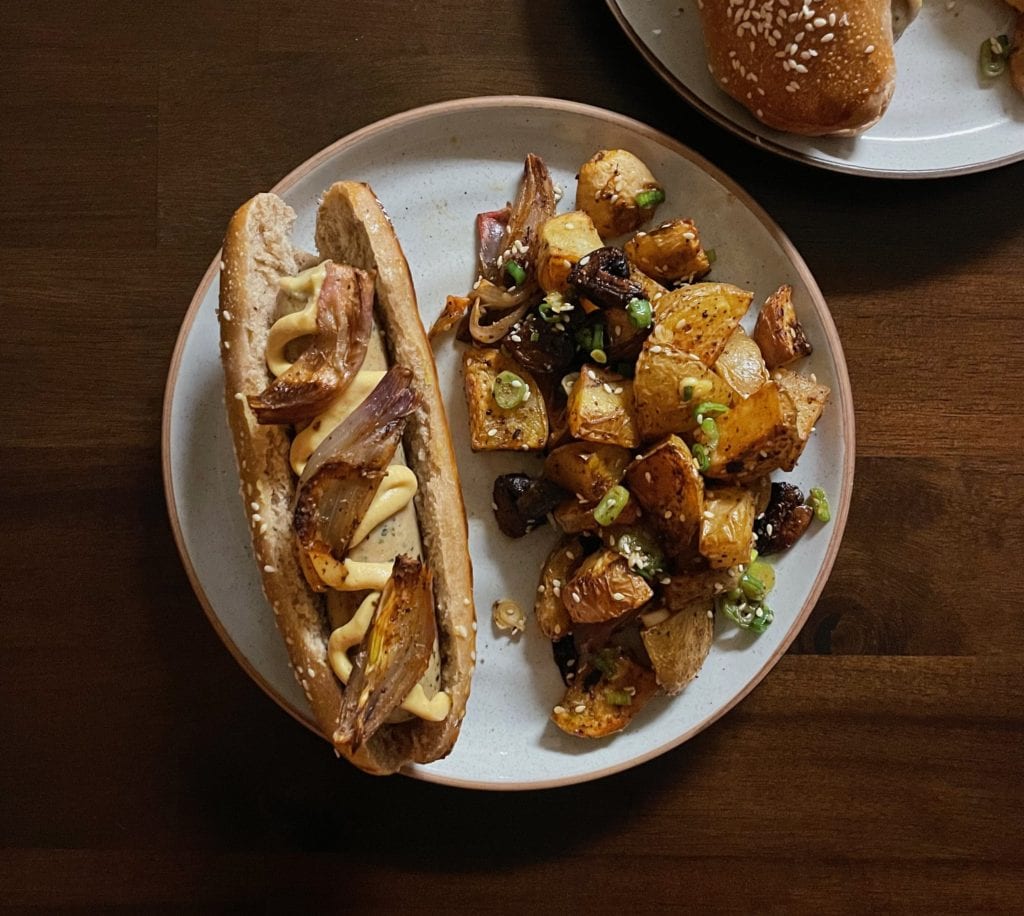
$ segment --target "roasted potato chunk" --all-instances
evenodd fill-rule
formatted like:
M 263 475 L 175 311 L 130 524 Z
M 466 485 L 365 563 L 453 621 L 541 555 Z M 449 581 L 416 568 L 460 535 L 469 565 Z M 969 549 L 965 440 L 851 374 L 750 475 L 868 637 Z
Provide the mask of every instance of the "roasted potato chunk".
M 662 622 L 642 630 L 641 636 L 652 663 L 658 684 L 670 695 L 676 695 L 696 677 L 710 650 L 714 634 L 713 603 L 710 598 L 702 598 L 690 603 Z
M 544 470 L 545 477 L 567 490 L 580 496 L 586 501 L 598 501 L 613 486 L 620 482 L 632 457 L 629 450 L 620 446 L 582 442 L 573 442 L 556 449 L 550 453 L 545 461 Z
M 600 151 L 580 167 L 577 186 L 576 207 L 588 213 L 602 238 L 615 237 L 635 230 L 653 215 L 658 203 L 664 200 L 664 190 L 647 166 L 636 155 L 624 150 L 614 149 Z M 649 204 L 643 205 L 646 197 L 654 198 Z
M 581 503 L 575 498 L 560 503 L 553 511 L 554 522 L 567 534 L 599 532 L 602 527 L 597 521 L 594 515 L 595 502 Z M 631 525 L 640 519 L 641 511 L 636 500 L 632 499 L 621 509 L 615 521 L 616 525 Z
M 661 590 L 661 598 L 670 611 L 681 611 L 693 602 L 704 601 L 709 604 L 711 599 L 738 586 L 741 574 L 738 569 L 732 567 L 724 569 L 706 569 L 678 574 L 673 574 Z
M 625 558 L 618 551 L 602 548 L 587 558 L 578 568 L 562 591 L 562 601 L 572 620 L 578 623 L 596 623 L 617 618 L 645 604 L 653 595 L 652 589 L 641 576 L 631 571 Z
M 753 490 L 737 487 L 726 487 L 705 491 L 703 512 L 700 530 L 699 551 L 713 569 L 722 569 L 749 563 L 754 544 L 755 496 Z
M 575 571 L 583 561 L 584 551 L 580 538 L 570 538 L 563 541 L 554 548 L 545 561 L 537 591 L 534 608 L 537 621 L 542 633 L 549 639 L 553 641 L 560 639 L 572 631 L 572 622 L 562 600 L 562 591 Z
M 589 215 L 578 210 L 555 216 L 542 223 L 539 229 L 537 255 L 537 273 L 538 283 L 545 292 L 567 293 L 569 289 L 568 278 L 571 270 L 581 258 L 602 246 L 603 242 Z
M 830 395 L 830 391 L 828 387 L 787 369 L 779 369 L 771 375 L 776 384 L 791 397 L 796 409 L 796 419 L 791 452 L 781 467 L 785 470 L 792 470 L 802 453 Z
M 704 483 L 686 443 L 676 436 L 669 436 L 636 460 L 627 471 L 625 479 L 628 486 L 645 511 L 651 523 L 660 534 L 666 550 L 673 557 L 683 556 L 696 550 L 704 500 Z
M 731 405 L 736 399 L 736 393 L 724 380 L 695 357 L 670 345 L 654 343 L 649 339 L 642 350 L 636 364 L 634 383 L 634 397 L 637 425 L 642 440 L 647 442 L 672 433 L 687 433 L 697 428 L 694 409 L 701 401 L 713 401 Z
M 718 283 L 697 283 L 671 291 L 654 304 L 654 324 L 667 329 L 671 335 L 670 341 L 662 333 L 655 332 L 659 342 L 670 342 L 679 349 L 693 354 L 709 367 L 714 365 L 753 299 L 753 293 L 728 284 Z
M 793 439 L 796 427 L 796 409 L 791 397 L 773 381 L 769 381 L 750 397 L 739 401 L 724 414 L 717 418 L 718 442 L 710 457 L 710 464 L 705 476 L 737 483 L 745 483 L 779 468 L 788 461 L 793 449 Z
M 639 285 L 643 293 L 643 297 L 653 304 L 670 291 L 666 288 L 654 280 L 654 279 L 632 265 L 631 264 L 630 275 L 630 279 Z
M 609 647 L 583 665 L 560 703 L 553 709 L 552 720 L 563 732 L 579 737 L 600 738 L 622 730 L 643 706 L 657 693 L 658 687 L 654 672 L 641 666 L 620 649 Z
M 617 374 L 585 363 L 568 399 L 568 423 L 570 431 L 574 438 L 595 443 L 605 443 L 634 449 L 640 442 L 635 417 L 633 393 L 633 382 Z
M 784 284 L 767 299 L 761 309 L 754 329 L 753 338 L 760 350 L 769 369 L 779 368 L 811 353 L 813 349 L 797 317 L 792 301 L 792 287 Z
M 730 337 L 714 365 L 715 370 L 736 393 L 745 398 L 750 396 L 769 380 L 769 374 L 758 346 L 746 333 L 740 325 Z
M 711 264 L 701 244 L 696 226 L 690 219 L 674 219 L 646 232 L 638 232 L 624 245 L 624 249 L 631 262 L 640 270 L 662 283 L 671 283 L 682 280 L 689 282 L 704 276 L 710 271 Z
M 548 438 L 548 422 L 544 400 L 532 375 L 510 357 L 495 349 L 467 348 L 463 354 L 464 389 L 468 408 L 471 446 L 474 451 L 491 450 L 543 450 Z M 494 398 L 494 384 L 499 374 L 506 371 L 513 372 L 528 385 L 529 397 L 517 407 L 506 409 L 499 406 Z

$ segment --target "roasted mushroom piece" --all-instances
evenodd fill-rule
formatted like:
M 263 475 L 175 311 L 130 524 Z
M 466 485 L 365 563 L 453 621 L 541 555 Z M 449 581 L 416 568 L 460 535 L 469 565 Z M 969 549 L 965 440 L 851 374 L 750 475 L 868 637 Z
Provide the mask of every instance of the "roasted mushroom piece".
M 773 482 L 771 486 L 771 495 L 768 506 L 762 515 L 755 520 L 754 531 L 756 548 L 761 556 L 776 553 L 791 548 L 807 529 L 814 515 L 813 509 L 805 504 L 804 495 L 796 485 L 783 482 Z
M 519 538 L 546 521 L 547 516 L 567 495 L 565 490 L 545 478 L 534 478 L 522 473 L 511 473 L 497 476 L 492 489 L 493 508 L 500 530 L 509 537 Z
M 569 273 L 569 282 L 579 295 L 588 299 L 596 305 L 608 308 L 626 308 L 631 300 L 643 297 L 643 290 L 639 282 L 631 278 L 629 260 L 621 249 L 613 247 L 602 247 L 581 258 Z

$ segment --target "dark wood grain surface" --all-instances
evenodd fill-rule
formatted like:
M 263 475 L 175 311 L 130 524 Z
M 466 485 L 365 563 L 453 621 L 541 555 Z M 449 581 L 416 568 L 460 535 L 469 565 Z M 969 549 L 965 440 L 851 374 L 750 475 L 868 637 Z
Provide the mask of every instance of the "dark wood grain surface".
M 1020 567 L 1024 536 L 1024 165 L 938 182 L 885 182 L 831 174 L 772 157 L 731 137 L 686 107 L 644 65 L 601 3 L 564 0 L 485 3 L 399 0 L 29 4 L 0 1 L 0 304 L 3 316 L 0 489 L 6 501 L 0 561 L 0 902 L 14 906 L 159 909 L 315 905 L 371 912 L 529 910 L 1019 911 L 1024 901 L 1024 592 Z M 209 627 L 177 557 L 161 493 L 160 418 L 163 384 L 179 324 L 235 206 L 341 135 L 384 116 L 435 100 L 498 93 L 553 95 L 599 105 L 643 119 L 697 149 L 747 188 L 781 224 L 810 264 L 830 304 L 846 350 L 857 409 L 857 479 L 848 530 L 832 578 L 802 635 L 762 685 L 731 714 L 679 749 L 617 777 L 558 791 L 505 795 L 453 790 L 403 779 L 375 780 L 346 767 L 251 684 Z

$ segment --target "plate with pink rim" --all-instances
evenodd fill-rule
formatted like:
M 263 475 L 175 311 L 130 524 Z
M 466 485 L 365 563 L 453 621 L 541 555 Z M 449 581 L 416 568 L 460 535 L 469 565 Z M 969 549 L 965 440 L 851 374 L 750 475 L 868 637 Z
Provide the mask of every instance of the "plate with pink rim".
M 981 76 L 978 51 L 983 40 L 994 35 L 1011 34 L 1015 11 L 1002 0 L 926 0 L 924 8 L 896 44 L 897 76 L 895 95 L 884 117 L 875 125 L 857 138 L 808 138 L 772 130 L 719 89 L 708 71 L 696 0 L 606 0 L 616 20 L 653 69 L 686 101 L 737 136 L 778 154 L 826 169 L 878 177 L 899 178 L 941 177 L 990 169 L 1024 160 L 1024 98 L 1014 90 L 1006 72 L 994 80 Z
M 463 293 L 475 280 L 475 215 L 513 198 L 527 152 L 543 155 L 557 184 L 571 190 L 578 167 L 600 147 L 626 147 L 645 160 L 669 192 L 660 214 L 671 215 L 676 198 L 717 253 L 713 277 L 751 289 L 761 301 L 782 283 L 792 284 L 795 303 L 815 350 L 805 367 L 833 389 L 832 399 L 798 467 L 787 477 L 804 486 L 821 485 L 831 495 L 832 523 L 817 527 L 777 562 L 776 623 L 757 639 L 716 621 L 716 640 L 699 676 L 679 697 L 654 699 L 619 736 L 590 742 L 563 734 L 548 719 L 563 690 L 550 645 L 534 624 L 514 639 L 492 627 L 490 610 L 495 599 L 510 598 L 531 609 L 541 565 L 556 536 L 545 526 L 516 542 L 499 533 L 491 509 L 491 488 L 496 474 L 540 464 L 518 453 L 475 454 L 470 450 L 458 350 L 448 339 L 435 348 L 467 506 L 478 615 L 477 666 L 463 732 L 453 752 L 441 762 L 407 768 L 414 778 L 472 788 L 527 789 L 578 783 L 635 766 L 677 746 L 725 713 L 757 684 L 792 642 L 823 588 L 838 550 L 850 501 L 854 460 L 854 420 L 849 380 L 836 330 L 814 278 L 783 232 L 749 196 L 713 166 L 671 138 L 625 116 L 559 99 L 492 97 L 437 104 L 391 117 L 343 138 L 294 170 L 274 188 L 297 210 L 296 240 L 310 247 L 318 197 L 334 180 L 368 180 L 389 212 L 409 260 L 425 324 L 433 320 L 449 293 Z M 303 724 L 315 730 L 303 693 L 294 681 L 255 567 L 225 414 L 216 317 L 219 254 L 200 283 L 183 323 L 167 380 L 163 425 L 163 466 L 168 509 L 183 562 L 204 610 L 234 657 L 271 698 Z M 559 209 L 573 209 L 568 190 Z

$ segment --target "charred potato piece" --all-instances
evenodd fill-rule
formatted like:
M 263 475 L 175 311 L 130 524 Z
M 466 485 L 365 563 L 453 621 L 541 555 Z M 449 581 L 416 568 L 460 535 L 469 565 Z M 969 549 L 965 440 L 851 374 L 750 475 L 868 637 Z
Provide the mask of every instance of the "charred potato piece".
M 628 486 L 647 514 L 651 524 L 657 529 L 668 552 L 676 558 L 696 550 L 704 502 L 704 481 L 685 442 L 676 436 L 669 436 L 636 460 L 627 471 L 625 479 Z
M 594 623 L 615 619 L 645 604 L 653 595 L 652 589 L 641 576 L 631 571 L 625 558 L 616 551 L 603 548 L 585 559 L 562 590 L 562 601 L 572 620 L 578 623 Z
M 753 394 L 768 381 L 770 377 L 762 355 L 757 345 L 740 326 L 736 328 L 714 365 L 715 370 L 736 393 L 745 398 Z
M 553 511 L 554 522 L 567 534 L 588 533 L 599 532 L 602 527 L 595 518 L 594 513 L 595 503 L 581 503 L 574 498 L 560 503 Z M 616 524 L 626 525 L 634 523 L 640 519 L 641 511 L 636 500 L 631 499 L 621 510 L 616 519 Z
M 664 190 L 647 166 L 635 155 L 625 150 L 614 149 L 600 151 L 580 167 L 577 186 L 576 207 L 588 213 L 602 238 L 615 237 L 635 230 L 653 215 L 658 203 L 664 200 Z M 652 196 L 656 199 L 647 205 L 642 205 L 646 196 Z
M 780 369 L 774 372 L 772 378 L 778 386 L 790 396 L 796 409 L 796 417 L 792 440 L 792 449 L 787 461 L 781 466 L 785 470 L 792 470 L 802 453 L 830 395 L 830 388 L 787 369 Z
M 705 491 L 704 506 L 700 532 L 699 551 L 713 569 L 722 569 L 749 563 L 754 544 L 755 496 L 752 490 L 735 486 Z
M 634 381 L 634 397 L 638 430 L 643 441 L 650 441 L 672 433 L 689 433 L 697 427 L 694 409 L 701 401 L 713 401 L 731 406 L 736 399 L 734 391 L 724 380 L 695 357 L 670 345 L 654 343 L 650 337 L 637 360 Z
M 761 555 L 768 555 L 778 553 L 791 547 L 802 536 L 809 526 L 814 514 L 812 508 L 805 504 L 803 492 L 795 485 L 782 482 L 774 482 L 771 486 L 771 498 L 768 506 L 755 522 L 754 530 L 756 547 Z
M 574 438 L 595 443 L 605 443 L 631 448 L 637 447 L 640 442 L 634 415 L 633 382 L 613 372 L 586 363 L 581 369 L 579 377 L 572 389 L 568 402 L 568 423 L 570 431 Z
M 746 484 L 747 488 L 754 494 L 755 506 L 755 515 L 761 515 L 767 508 L 770 502 L 772 484 L 770 478 L 766 475 L 753 480 Z
M 741 575 L 738 569 L 730 568 L 721 570 L 707 569 L 672 575 L 661 591 L 662 600 L 670 611 L 679 611 L 696 601 L 707 601 L 738 586 Z
M 702 277 L 710 271 L 711 264 L 701 244 L 696 226 L 690 219 L 674 219 L 646 232 L 637 232 L 624 246 L 626 254 L 637 268 L 661 283 L 671 283 L 682 280 L 689 282 Z
M 793 448 L 793 437 L 796 425 L 796 409 L 790 396 L 771 380 L 747 399 L 738 401 L 725 413 L 716 418 L 719 440 L 710 457 L 710 464 L 705 476 L 737 483 L 745 483 L 779 468 L 787 462 Z
M 628 449 L 619 446 L 581 442 L 573 442 L 556 449 L 550 453 L 545 461 L 544 474 L 547 478 L 572 493 L 577 494 L 587 501 L 598 501 L 613 486 L 620 482 L 632 457 Z
M 537 276 L 540 287 L 546 292 L 566 293 L 569 289 L 568 277 L 571 271 L 581 258 L 604 244 L 588 213 L 578 210 L 549 218 L 539 228 L 537 255 Z
M 696 677 L 710 650 L 714 634 L 713 603 L 710 598 L 702 598 L 690 603 L 663 621 L 642 630 L 641 637 L 652 663 L 658 684 L 670 695 L 676 695 Z
M 572 538 L 563 541 L 552 550 L 543 567 L 534 606 L 536 618 L 541 631 L 547 638 L 553 641 L 559 640 L 571 632 L 572 622 L 562 600 L 562 591 L 575 571 L 583 561 L 584 551 L 580 538 Z
M 694 355 L 709 367 L 714 365 L 753 299 L 753 293 L 728 284 L 718 283 L 698 283 L 674 290 L 659 299 L 654 306 L 655 325 L 666 329 L 671 336 L 666 339 L 661 331 L 654 334 L 660 342 L 670 342 L 676 347 Z
M 552 721 L 564 732 L 579 737 L 600 738 L 622 730 L 645 704 L 657 693 L 658 687 L 654 673 L 629 657 L 623 650 L 609 648 L 604 650 L 593 660 L 582 665 L 562 700 L 553 710 Z
M 811 353 L 813 349 L 797 317 L 792 301 L 792 287 L 784 284 L 766 300 L 758 316 L 753 335 L 753 339 L 758 346 L 769 369 L 779 368 Z
M 512 449 L 517 450 L 539 450 L 545 447 L 548 437 L 548 421 L 543 397 L 531 374 L 509 356 L 494 349 L 467 348 L 463 354 L 464 387 L 468 409 L 471 447 L 474 451 Z M 506 409 L 499 406 L 494 398 L 494 384 L 499 374 L 505 371 L 513 372 L 527 384 L 529 391 L 528 399 L 514 408 Z

